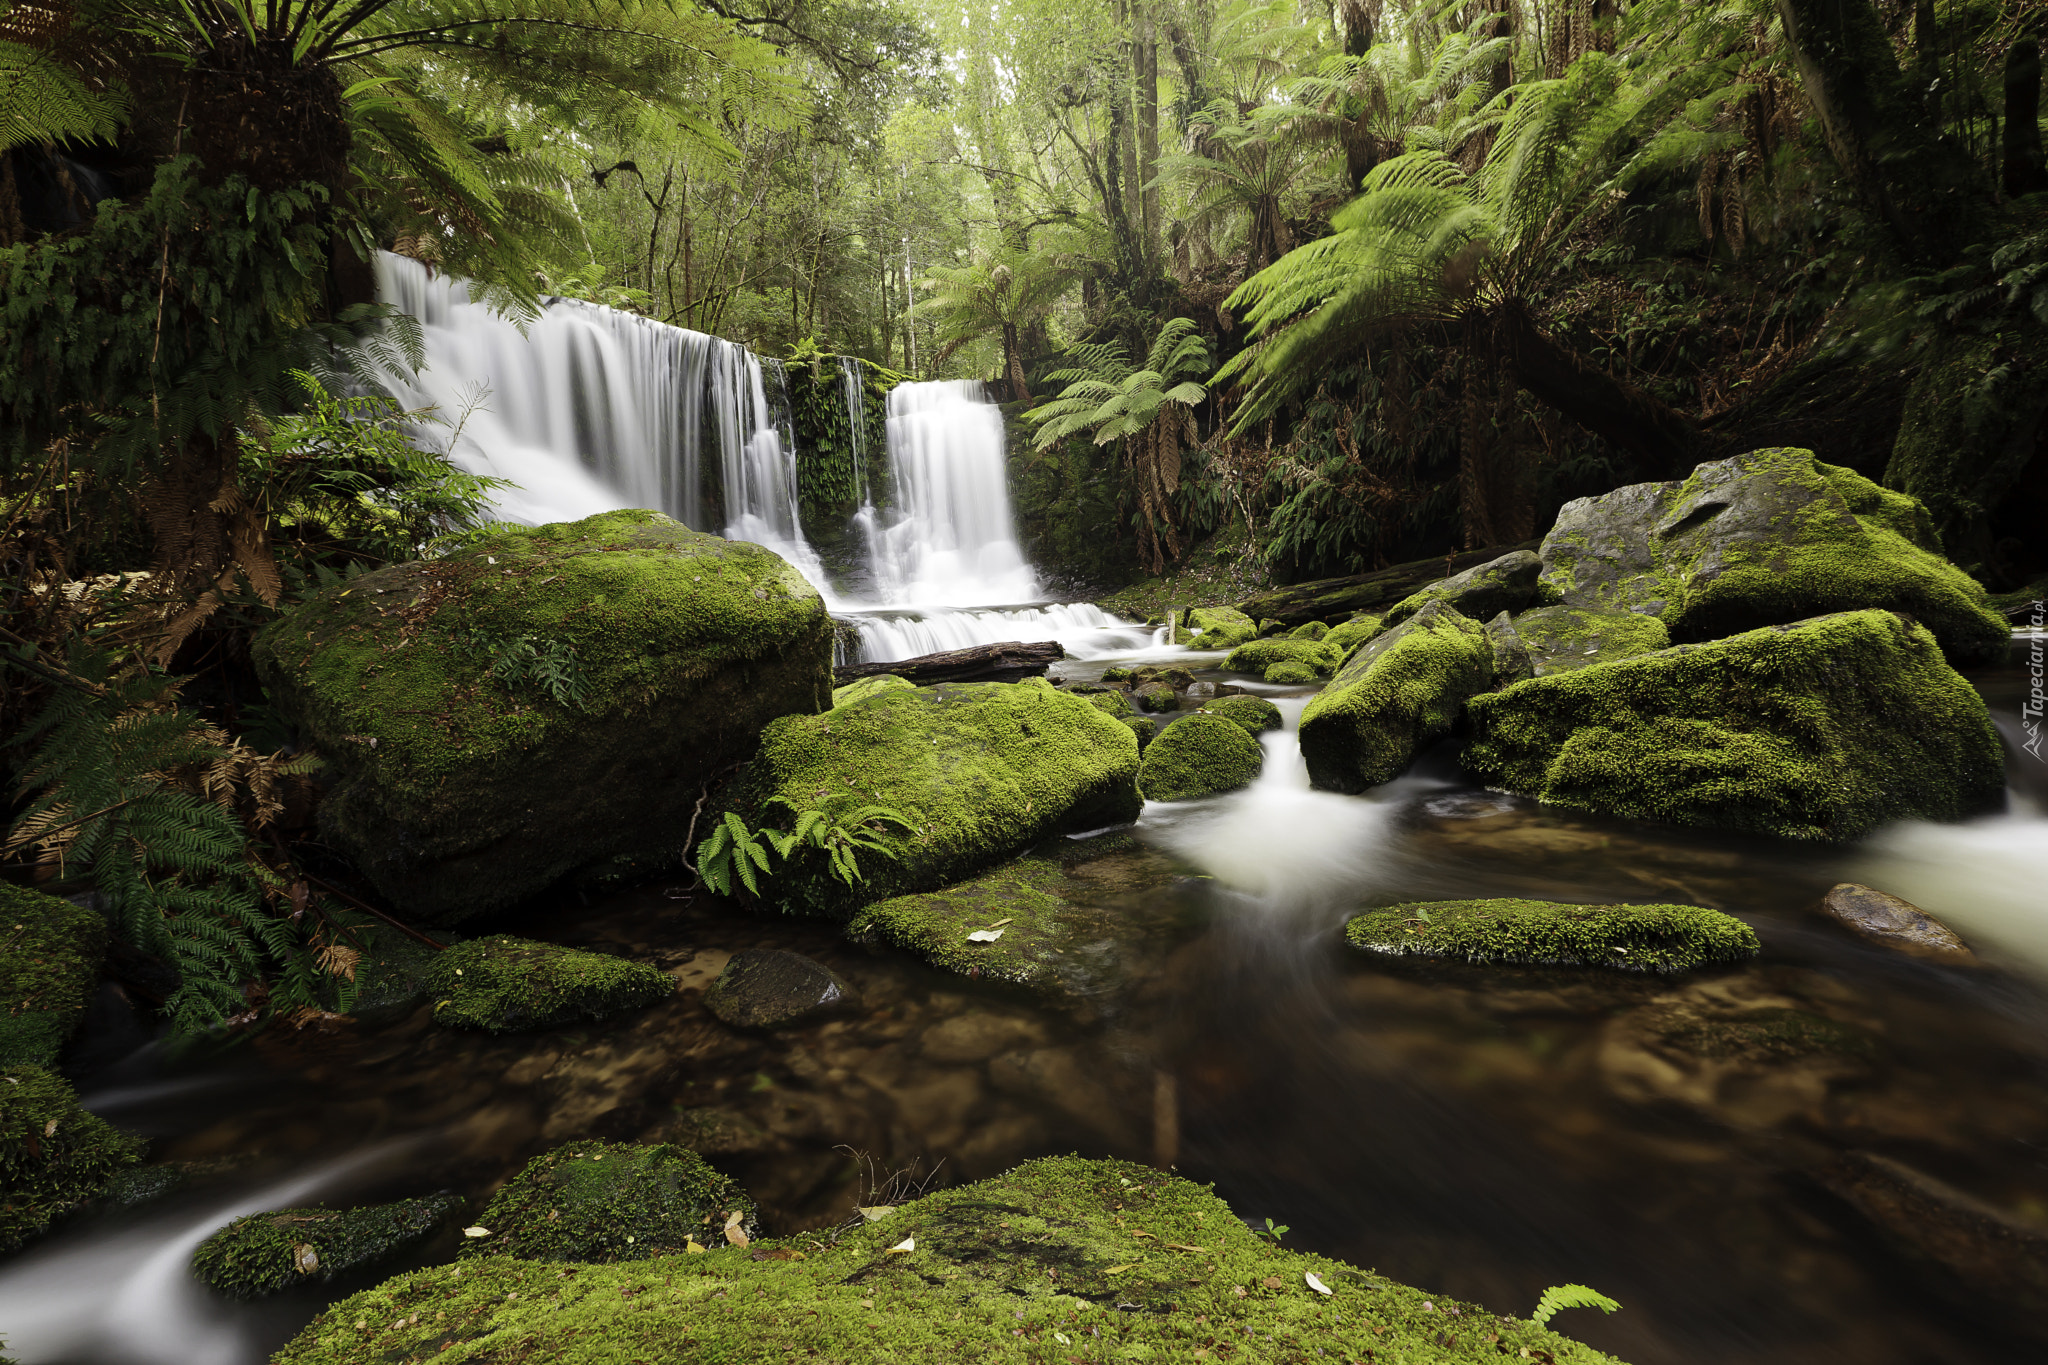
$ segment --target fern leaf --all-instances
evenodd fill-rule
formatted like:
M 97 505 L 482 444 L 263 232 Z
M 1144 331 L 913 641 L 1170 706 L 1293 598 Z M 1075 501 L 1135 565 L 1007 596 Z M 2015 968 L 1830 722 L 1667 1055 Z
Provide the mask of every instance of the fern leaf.
M 1543 1293 L 1530 1320 L 1539 1327 L 1545 1326 L 1556 1313 L 1564 1308 L 1585 1307 L 1597 1308 L 1609 1314 L 1621 1308 L 1618 1302 L 1586 1286 L 1574 1284 L 1549 1287 Z

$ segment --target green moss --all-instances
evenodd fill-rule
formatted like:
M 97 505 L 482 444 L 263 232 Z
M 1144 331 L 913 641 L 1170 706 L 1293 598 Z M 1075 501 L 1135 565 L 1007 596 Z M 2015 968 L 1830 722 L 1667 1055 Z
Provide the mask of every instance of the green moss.
M 1411 618 L 1430 602 L 1438 602 L 1476 620 L 1485 620 L 1502 611 L 1518 612 L 1535 600 L 1537 579 L 1543 563 L 1534 552 L 1519 549 L 1428 585 L 1389 607 L 1381 625 L 1389 629 Z
M 1668 630 L 1658 617 L 1622 610 L 1549 605 L 1524 612 L 1513 618 L 1512 626 L 1528 653 L 1536 677 L 1662 650 L 1671 644 Z
M 1315 641 L 1281 637 L 1252 641 L 1234 648 L 1225 661 L 1225 667 L 1231 670 L 1262 674 L 1276 664 L 1297 663 L 1310 668 L 1312 677 L 1327 677 L 1333 674 L 1343 659 L 1343 650 L 1327 641 Z
M 1955 820 L 1996 808 L 2003 795 L 2003 753 L 1982 698 L 1948 666 L 1929 631 L 1888 611 L 1846 613 L 1524 681 L 1470 703 L 1473 736 L 1462 757 L 1467 770 L 1498 788 L 1530 794 L 1549 804 L 1638 818 L 1817 840 L 1854 839 L 1887 821 L 1906 818 Z
M 426 986 L 434 1001 L 434 1020 L 446 1026 L 499 1032 L 544 1029 L 658 1003 L 674 993 L 676 980 L 653 966 L 607 955 L 501 935 L 470 940 L 436 954 L 426 973 Z
M 1129 698 L 1121 689 L 1112 688 L 1084 691 L 1077 688 L 1072 690 L 1098 709 L 1118 719 L 1124 719 L 1133 714 Z
M 1342 653 L 1348 655 L 1351 650 L 1382 632 L 1383 626 L 1383 617 L 1370 613 L 1360 612 L 1336 626 L 1324 637 L 1324 642 L 1339 649 Z
M 1279 729 L 1283 723 L 1279 708 L 1269 700 L 1249 695 L 1239 695 L 1221 698 L 1207 703 L 1200 709 L 1202 713 L 1221 716 L 1241 726 L 1256 739 L 1262 732 Z
M 1259 628 L 1253 619 L 1233 607 L 1204 607 L 1189 610 L 1176 630 L 1191 629 L 1195 634 L 1179 641 L 1192 648 L 1206 650 L 1230 650 L 1257 637 Z
M 1752 959 L 1762 951 L 1755 933 L 1738 919 L 1714 910 L 1681 905 L 1579 905 L 1519 898 L 1401 904 L 1371 911 L 1349 920 L 1344 935 L 1353 948 L 1380 955 L 1528 965 L 1611 968 L 1624 971 L 1669 974 Z
M 1066 870 L 1050 858 L 1027 857 L 940 891 L 893 898 L 865 908 L 847 926 L 847 937 L 864 944 L 884 943 L 915 954 L 943 970 L 1038 989 L 1056 988 L 1066 964 L 1059 961 L 1070 939 L 1069 924 L 1074 909 L 1065 894 Z M 1001 937 L 992 942 L 969 942 L 967 935 L 1004 922 Z
M 1320 641 L 1330 633 L 1331 627 L 1324 621 L 1311 621 L 1295 628 L 1287 633 L 1289 638 L 1312 641 Z
M 1121 718 L 1123 723 L 1131 730 L 1137 742 L 1140 753 L 1149 745 L 1158 733 L 1158 722 L 1148 716 L 1133 715 Z
M 1319 680 L 1322 675 L 1312 666 L 1302 662 L 1284 661 L 1268 666 L 1262 675 L 1263 681 L 1274 684 L 1289 685 L 1299 685 L 1313 683 Z
M 581 870 L 626 858 L 655 862 L 677 855 L 683 825 L 672 811 L 695 801 L 709 777 L 749 750 L 760 726 L 779 714 L 820 711 L 830 702 L 830 621 L 817 594 L 790 565 L 762 547 L 701 534 L 650 511 L 618 511 L 567 524 L 504 531 L 448 557 L 380 569 L 318 594 L 262 631 L 253 658 L 274 702 L 324 753 L 337 780 L 320 807 L 324 832 L 393 900 L 423 917 L 446 922 L 511 904 Z M 564 675 L 566 692 L 538 681 L 525 663 L 501 676 L 498 660 L 542 659 Z
M 240 1218 L 208 1237 L 194 1253 L 191 1266 L 201 1280 L 217 1291 L 242 1300 L 263 1297 L 307 1282 L 325 1282 L 345 1272 L 377 1262 L 430 1234 L 465 1202 L 459 1196 L 444 1193 L 382 1205 L 341 1210 L 297 1208 L 255 1214 Z
M 881 674 L 859 680 L 834 689 L 832 696 L 832 705 L 834 709 L 845 706 L 883 692 L 915 687 L 913 683 L 897 675 Z
M 683 1360 L 738 1365 L 806 1359 L 845 1365 L 982 1361 L 998 1365 L 1060 1365 L 1076 1361 L 1252 1361 L 1372 1360 L 1375 1365 L 1432 1365 L 1549 1359 L 1561 1365 L 1601 1365 L 1611 1358 L 1564 1336 L 1260 1239 L 1208 1188 L 1136 1163 L 1062 1157 L 1029 1162 L 1001 1176 L 933 1194 L 839 1235 L 789 1238 L 755 1261 L 754 1248 L 587 1268 L 565 1278 L 553 1265 L 495 1257 L 408 1274 L 330 1307 L 275 1357 L 275 1365 L 349 1365 L 384 1360 L 443 1365 L 491 1360 L 587 1365 Z M 1326 1297 L 1308 1286 L 1309 1274 L 1333 1291 Z
M 703 1248 L 725 1247 L 736 1214 L 741 1246 L 759 1232 L 755 1206 L 742 1189 L 690 1150 L 669 1144 L 618 1144 L 592 1140 L 567 1144 L 534 1158 L 498 1192 L 478 1222 L 489 1234 L 466 1239 L 460 1251 L 463 1259 L 514 1257 L 528 1261 L 596 1264 L 686 1253 L 691 1240 Z
M 2006 327 L 1995 334 L 1958 338 L 1924 366 L 1907 393 L 1899 429 L 1883 477 L 1884 484 L 1924 505 L 1927 522 L 1950 557 L 1971 567 L 1996 562 L 1992 517 L 2007 500 L 2023 493 L 2030 462 L 2035 459 L 2043 405 L 2042 372 L 2048 365 L 2048 340 L 2038 327 Z M 1892 527 L 1910 539 L 1917 539 L 1896 524 Z
M 139 1162 L 144 1146 L 142 1139 L 121 1132 L 80 1107 L 72 1087 L 58 1075 L 37 1066 L 10 1065 L 0 1077 L 0 1252 L 10 1251 L 99 1194 L 120 1171 Z
M 950 684 L 887 692 L 818 717 L 784 717 L 765 728 L 759 755 L 737 778 L 727 804 L 755 827 L 787 817 L 764 806 L 770 796 L 782 795 L 800 809 L 825 808 L 834 802 L 884 805 L 902 814 L 914 828 L 879 835 L 897 856 L 860 855 L 863 881 L 850 887 L 833 876 L 822 859 L 800 854 L 776 867 L 763 892 L 788 911 L 843 917 L 869 902 L 940 887 L 1011 858 L 1049 835 L 1091 829 L 1136 819 L 1140 804 L 1136 789 L 1139 749 L 1131 728 L 1082 698 L 1034 678 L 1022 683 Z
M 1359 792 L 1398 777 L 1423 747 L 1449 734 L 1468 698 L 1492 685 L 1493 653 L 1482 626 L 1440 603 L 1429 603 L 1411 619 L 1354 650 L 1336 676 L 1303 710 L 1299 743 L 1313 784 L 1328 791 Z
M 82 1017 L 94 989 L 107 944 L 105 917 L 62 899 L 0 881 L 0 1033 L 0 1067 L 51 1063 Z
M 1198 712 L 1167 726 L 1145 751 L 1138 778 L 1139 789 L 1148 801 L 1177 801 L 1194 799 L 1245 787 L 1257 778 L 1263 763 L 1263 751 L 1244 726 L 1229 717 Z

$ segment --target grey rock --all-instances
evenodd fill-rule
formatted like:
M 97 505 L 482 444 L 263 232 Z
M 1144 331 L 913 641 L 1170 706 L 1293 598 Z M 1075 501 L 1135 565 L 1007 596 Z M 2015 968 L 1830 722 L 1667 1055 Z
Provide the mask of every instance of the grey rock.
M 1941 921 L 1898 897 L 1858 884 L 1846 883 L 1833 886 L 1823 899 L 1820 912 L 1865 939 L 1918 956 L 1956 961 L 1978 961 L 1966 944 Z
M 1438 601 L 1475 620 L 1486 620 L 1501 611 L 1518 612 L 1537 598 L 1539 574 L 1544 564 L 1532 551 L 1519 550 L 1423 587 L 1388 610 L 1381 629 L 1388 629 L 1413 617 L 1429 602 Z
M 1179 695 L 1171 682 L 1161 680 L 1145 682 L 1133 690 L 1132 699 L 1141 710 L 1149 712 L 1161 712 L 1177 710 L 1179 706 Z
M 785 950 L 747 950 L 734 955 L 705 995 L 705 1004 L 721 1021 L 742 1028 L 772 1028 L 801 1023 L 851 1004 L 857 997 L 852 987 L 828 968 L 810 958 Z
M 1503 609 L 1484 627 L 1494 660 L 1494 687 L 1499 688 L 1535 675 L 1530 652 L 1507 611 Z

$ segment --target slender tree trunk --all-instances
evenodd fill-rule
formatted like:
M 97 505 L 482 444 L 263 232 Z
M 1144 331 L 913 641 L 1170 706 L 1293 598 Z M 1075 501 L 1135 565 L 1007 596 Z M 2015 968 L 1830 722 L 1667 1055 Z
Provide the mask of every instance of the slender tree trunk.
M 1344 33 L 1344 52 L 1353 57 L 1363 56 L 1374 45 L 1376 5 L 1369 0 L 1339 0 L 1338 17 Z
M 1694 422 L 1645 392 L 1610 375 L 1545 332 L 1519 300 L 1509 300 L 1495 312 L 1498 333 L 1518 383 L 1536 399 L 1638 458 L 1641 478 L 1680 478 L 1709 453 Z
M 2041 55 L 2039 43 L 2031 38 L 2015 42 L 2008 52 L 2003 75 L 2004 117 L 2002 171 L 2002 190 L 2007 198 L 2048 190 L 2048 166 L 2044 166 L 2043 146 L 2039 126 L 2041 83 Z
M 1147 262 L 1157 261 L 1160 255 L 1162 230 L 1160 192 L 1154 184 L 1159 153 L 1158 45 L 1153 16 L 1148 8 L 1140 8 L 1137 17 L 1137 89 L 1136 112 L 1144 248 Z
M 1019 329 L 1015 323 L 1005 322 L 1003 326 L 1004 361 L 1010 401 L 1014 402 L 1031 400 L 1032 396 L 1026 382 L 1021 356 L 1021 343 Z

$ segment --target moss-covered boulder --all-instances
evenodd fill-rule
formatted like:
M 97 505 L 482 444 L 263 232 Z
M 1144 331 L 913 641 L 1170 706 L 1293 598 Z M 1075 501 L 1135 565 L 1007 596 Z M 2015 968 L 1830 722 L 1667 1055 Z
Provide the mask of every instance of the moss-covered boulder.
M 754 1203 L 741 1188 L 690 1150 L 670 1144 L 619 1144 L 593 1140 L 567 1144 L 534 1158 L 495 1195 L 476 1226 L 485 1231 L 467 1236 L 460 1251 L 463 1259 L 510 1257 L 531 1261 L 597 1264 L 689 1253 L 692 1249 L 747 1245 L 759 1232 Z
M 1082 697 L 1092 705 L 1118 719 L 1124 719 L 1134 714 L 1130 699 L 1122 689 L 1111 687 L 1093 687 L 1087 688 L 1075 687 L 1068 690 Z
M 1528 653 L 1533 676 L 1543 676 L 1658 651 L 1671 645 L 1670 632 L 1659 618 L 1641 613 L 1617 609 L 1554 605 L 1523 612 L 1513 618 L 1512 627 Z
M 963 975 L 1056 992 L 1072 964 L 1062 962 L 1075 908 L 1066 895 L 1067 870 L 1055 859 L 1033 856 L 1018 860 L 942 890 L 889 899 L 864 908 L 847 926 L 848 937 L 861 944 L 884 944 L 916 954 L 938 968 Z
M 192 1269 L 202 1281 L 223 1294 L 242 1299 L 259 1298 L 306 1283 L 324 1282 L 346 1272 L 376 1263 L 427 1237 L 465 1203 L 459 1195 L 444 1193 L 381 1205 L 348 1209 L 294 1208 L 244 1216 L 206 1238 L 192 1256 Z
M 1265 732 L 1279 729 L 1283 722 L 1279 708 L 1270 700 L 1248 695 L 1225 696 L 1205 704 L 1200 713 L 1221 716 L 1241 726 L 1255 739 Z
M 1464 767 L 1489 785 L 1573 809 L 1811 840 L 1848 840 L 1894 819 L 1956 820 L 1997 808 L 2004 794 L 2004 754 L 1982 698 L 1948 665 L 1927 629 L 1887 611 L 1845 613 L 1528 680 L 1471 701 Z
M 915 684 L 900 676 L 886 673 L 863 678 L 834 689 L 832 693 L 832 707 L 836 708 L 852 704 L 869 696 L 888 691 L 914 688 Z
M 123 1133 L 81 1108 L 73 1088 L 59 1075 L 36 1066 L 12 1065 L 0 1072 L 0 1253 L 13 1250 L 48 1227 L 53 1221 L 91 1201 L 123 1170 L 139 1162 L 144 1146 L 142 1139 Z
M 1487 899 L 1401 904 L 1367 912 L 1349 920 L 1344 934 L 1351 947 L 1380 956 L 1531 966 L 1598 967 L 1632 972 L 1670 974 L 1752 959 L 1762 950 L 1754 931 L 1734 917 L 1706 908 L 1674 905 L 1584 905 L 1524 899 Z
M 1133 715 L 1121 718 L 1122 723 L 1130 729 L 1137 743 L 1141 755 L 1158 733 L 1158 722 L 1149 716 Z
M 1263 750 L 1242 725 L 1227 717 L 1198 712 L 1169 725 L 1145 750 L 1137 785 L 1146 800 L 1181 801 L 1213 795 L 1249 786 L 1258 776 L 1263 764 Z
M 1469 698 L 1492 685 L 1493 653 L 1482 626 L 1439 602 L 1430 602 L 1409 619 L 1355 650 L 1331 682 L 1303 710 L 1299 742 L 1313 786 L 1353 794 L 1391 780 L 1407 768 L 1421 749 L 1450 733 Z
M 751 826 L 787 827 L 788 809 L 767 804 L 779 796 L 799 810 L 878 805 L 897 811 L 912 828 L 887 827 L 877 834 L 894 856 L 858 855 L 862 879 L 851 886 L 833 875 L 823 855 L 801 849 L 763 881 L 762 896 L 792 912 L 844 918 L 863 905 L 898 895 L 937 889 L 1015 856 L 1050 835 L 1094 829 L 1135 820 L 1142 804 L 1136 790 L 1139 744 L 1130 726 L 1040 678 L 1018 683 L 945 684 L 877 695 L 822 716 L 786 716 L 765 728 L 759 755 L 741 771 L 723 799 Z
M 1547 1359 L 1561 1365 L 1607 1365 L 1611 1358 L 1570 1338 L 1261 1238 L 1205 1186 L 1136 1163 L 1061 1157 L 1028 1162 L 998 1177 L 930 1194 L 839 1236 L 589 1268 L 567 1278 L 550 1265 L 496 1256 L 404 1275 L 330 1307 L 274 1358 L 275 1365 L 353 1365 L 370 1360 L 454 1361 L 483 1355 L 564 1365 L 710 1359 L 745 1365 L 801 1359 L 856 1365 L 974 1361 L 1005 1365 L 1074 1361 L 1372 1361 L 1387 1365 L 1452 1365 Z
M 1154 713 L 1173 711 L 1179 709 L 1179 693 L 1171 683 L 1163 680 L 1142 681 L 1132 690 L 1131 699 L 1141 710 Z
M 434 1001 L 434 1020 L 446 1026 L 495 1032 L 544 1029 L 607 1016 L 659 1002 L 675 992 L 676 980 L 653 966 L 608 955 L 497 934 L 464 942 L 436 954 L 427 969 L 425 983 Z
M 2004 622 L 1987 608 L 1982 587 L 1934 552 L 1924 512 L 1912 498 L 1882 489 L 1851 470 L 1821 463 L 1809 451 L 1777 447 L 1700 465 L 1683 481 L 1635 485 L 1565 505 L 1542 546 L 1542 585 L 1548 602 L 1628 610 L 1659 617 L 1675 642 L 1696 642 L 1834 612 L 1883 607 L 1926 623 L 1951 657 L 1987 656 L 2004 650 L 2010 635 Z
M 1234 649 L 1225 660 L 1225 667 L 1232 670 L 1262 674 L 1280 663 L 1295 663 L 1303 665 L 1311 670 L 1310 678 L 1331 676 L 1343 658 L 1342 649 L 1325 641 L 1278 637 L 1249 642 Z
M 1198 650 L 1228 650 L 1255 638 L 1260 634 L 1258 624 L 1243 612 L 1231 607 L 1204 607 L 1190 609 L 1186 614 L 1179 642 Z
M 1467 617 L 1484 621 L 1504 610 L 1514 614 L 1531 604 L 1537 597 L 1537 578 L 1544 564 L 1534 552 L 1518 550 L 1425 586 L 1392 606 L 1386 613 L 1380 627 L 1387 630 L 1414 616 L 1427 602 L 1440 602 Z
M 62 899 L 0 881 L 0 1006 L 0 1067 L 49 1064 L 75 1028 L 89 1003 L 107 946 L 107 926 L 103 915 Z
M 1266 668 L 1261 676 L 1264 682 L 1279 685 L 1308 685 L 1319 681 L 1327 675 L 1306 662 L 1281 661 Z
M 1360 612 L 1337 625 L 1323 638 L 1323 642 L 1338 649 L 1341 655 L 1347 655 L 1351 650 L 1382 632 L 1384 628 L 1384 617 L 1372 613 Z
M 336 779 L 320 808 L 323 831 L 393 901 L 428 921 L 450 922 L 520 901 L 573 874 L 674 858 L 686 823 L 675 819 L 713 775 L 750 750 L 761 727 L 774 717 L 829 707 L 831 622 L 816 591 L 787 563 L 763 547 L 695 532 L 653 511 L 620 511 L 566 524 L 506 530 L 447 557 L 389 567 L 319 593 L 266 628 L 255 641 L 254 660 L 277 707 L 319 747 Z
M 1310 621 L 1287 632 L 1289 638 L 1312 641 L 1320 641 L 1328 635 L 1332 628 L 1328 623 L 1320 621 Z

